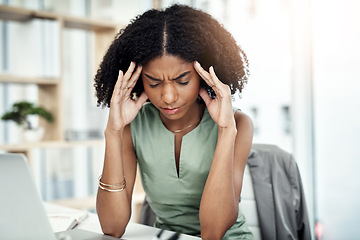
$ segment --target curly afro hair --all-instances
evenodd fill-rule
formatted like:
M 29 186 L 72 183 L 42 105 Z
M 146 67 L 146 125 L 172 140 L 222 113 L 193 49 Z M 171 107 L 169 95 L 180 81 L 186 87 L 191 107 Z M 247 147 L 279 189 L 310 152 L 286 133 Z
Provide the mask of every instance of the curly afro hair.
M 174 5 L 163 10 L 157 10 L 153 9 L 146 12 L 132 20 L 126 28 L 119 31 L 109 48 L 102 61 L 95 77 L 95 81 L 94 86 L 96 90 L 97 104 L 109 107 L 112 94 L 118 76 L 119 70 L 126 72 L 132 60 L 138 65 L 144 65 L 150 60 L 166 54 L 179 57 L 189 62 L 193 62 L 196 60 L 206 69 L 213 66 L 219 79 L 230 87 L 232 96 L 238 89 L 240 94 L 248 79 L 249 71 L 247 56 L 244 52 L 238 45 L 230 33 L 218 22 L 208 14 L 204 12 L 185 5 Z M 141 76 L 133 90 L 138 96 L 144 91 Z M 200 85 L 207 90 L 211 97 L 215 97 L 213 90 L 202 80 Z

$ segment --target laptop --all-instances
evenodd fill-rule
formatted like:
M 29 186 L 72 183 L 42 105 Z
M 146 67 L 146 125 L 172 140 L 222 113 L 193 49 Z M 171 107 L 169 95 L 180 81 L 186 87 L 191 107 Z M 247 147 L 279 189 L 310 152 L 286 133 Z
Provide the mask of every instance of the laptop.
M 0 239 L 13 240 L 63 240 L 67 239 L 80 240 L 92 239 L 96 240 L 105 239 L 113 240 L 118 238 L 78 229 L 69 230 L 64 232 L 54 233 L 47 215 L 41 198 L 38 192 L 35 184 L 32 178 L 26 157 L 22 154 L 8 153 L 0 154 Z

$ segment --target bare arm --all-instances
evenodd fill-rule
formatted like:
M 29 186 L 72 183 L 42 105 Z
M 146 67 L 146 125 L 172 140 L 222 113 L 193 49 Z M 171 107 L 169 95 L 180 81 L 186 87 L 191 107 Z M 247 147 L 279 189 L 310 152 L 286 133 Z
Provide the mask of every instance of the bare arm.
M 245 166 L 251 145 L 252 133 L 252 124 L 250 119 L 244 114 L 236 112 L 237 124 L 236 122 L 237 130 L 233 130 L 219 129 L 218 140 L 212 164 L 202 197 L 199 214 L 203 239 L 221 239 L 226 232 L 235 222 L 238 215 L 238 209 L 242 184 L 243 175 Z
M 205 90 L 201 89 L 199 93 L 204 100 L 211 116 L 218 126 L 218 139 L 211 167 L 204 189 L 201 201 L 199 214 L 202 239 L 221 239 L 229 228 L 235 223 L 238 215 L 238 207 L 242 183 L 243 174 L 248 155 L 250 151 L 253 133 L 253 128 L 251 120 L 244 114 L 238 111 L 233 116 L 231 101 L 230 91 L 229 87 L 218 80 L 213 69 L 210 69 L 210 74 L 195 64 L 196 69 L 202 77 L 214 90 L 216 94 L 216 99 L 211 99 Z
M 98 190 L 96 207 L 102 231 L 106 234 L 118 237 L 122 236 L 129 221 L 131 214 L 131 205 L 132 195 L 136 174 L 136 159 L 131 137 L 130 124 L 147 98 L 144 92 L 135 103 L 130 98 L 130 94 L 141 72 L 141 66 L 134 73 L 135 65 L 133 62 L 124 76 L 120 70 L 118 81 L 115 86 L 111 101 L 108 123 L 105 132 L 105 155 L 104 164 L 101 181 L 107 184 L 116 185 L 126 180 L 126 188 L 122 191 L 114 192 L 110 192 L 99 188 Z
M 129 127 L 123 130 L 116 132 L 109 130 L 105 130 L 106 147 L 103 171 L 101 181 L 105 183 L 113 184 L 120 183 L 126 178 L 126 187 L 124 191 L 116 192 L 109 192 L 99 188 L 97 196 L 97 201 L 96 206 L 99 219 L 103 232 L 106 234 L 118 237 L 122 236 L 129 221 L 131 214 L 131 205 L 133 188 L 136 174 L 136 159 L 134 155 L 131 151 L 126 151 L 127 145 L 129 145 L 128 135 Z

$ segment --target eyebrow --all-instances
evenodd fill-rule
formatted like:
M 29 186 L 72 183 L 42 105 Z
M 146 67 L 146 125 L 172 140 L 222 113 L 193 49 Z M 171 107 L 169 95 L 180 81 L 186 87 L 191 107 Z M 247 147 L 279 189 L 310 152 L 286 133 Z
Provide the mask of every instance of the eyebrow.
M 182 78 L 192 72 L 190 71 L 188 71 L 183 73 L 177 77 L 171 80 L 178 80 Z M 145 76 L 152 80 L 156 81 L 160 81 L 162 80 L 153 77 L 145 73 Z
M 189 71 L 183 73 L 182 74 L 172 80 L 178 80 L 183 77 L 189 74 L 191 72 Z

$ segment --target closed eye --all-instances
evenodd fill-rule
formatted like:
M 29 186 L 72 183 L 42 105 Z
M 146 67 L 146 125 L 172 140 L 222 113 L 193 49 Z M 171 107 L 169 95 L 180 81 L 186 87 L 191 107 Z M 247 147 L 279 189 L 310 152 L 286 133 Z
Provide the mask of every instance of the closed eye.
M 155 78 L 145 73 L 145 75 L 148 79 L 153 80 L 150 82 L 157 82 L 155 83 L 149 83 L 149 86 L 152 88 L 154 88 L 160 84 L 161 80 Z
M 187 82 L 177 82 L 178 84 L 183 85 L 188 85 L 189 81 L 185 81 Z
M 190 74 L 190 71 L 188 71 L 183 73 L 177 77 L 173 79 L 175 81 L 180 85 L 184 86 L 189 84 L 189 81 L 184 81 L 183 78 L 189 74 Z M 149 84 L 150 87 L 153 88 L 154 88 L 161 84 L 161 80 L 153 77 L 145 73 L 145 76 L 149 79 L 151 80 Z
M 188 71 L 183 73 L 182 74 L 172 80 L 178 81 L 177 82 L 178 84 L 183 85 L 183 86 L 188 85 L 189 81 L 186 81 L 182 80 L 184 77 L 191 73 L 192 72 Z
M 152 88 L 154 88 L 160 84 L 161 83 L 157 83 L 155 84 L 150 84 L 148 85 Z

